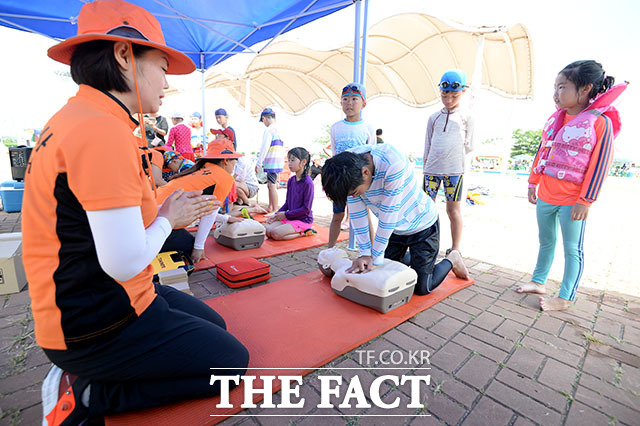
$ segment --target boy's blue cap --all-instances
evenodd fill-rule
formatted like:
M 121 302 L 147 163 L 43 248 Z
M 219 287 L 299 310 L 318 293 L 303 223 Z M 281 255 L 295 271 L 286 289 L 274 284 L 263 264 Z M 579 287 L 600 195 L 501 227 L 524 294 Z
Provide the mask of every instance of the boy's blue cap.
M 439 86 L 441 90 L 446 91 L 460 91 L 466 89 L 466 74 L 463 70 L 453 69 L 447 71 L 442 75 Z
M 275 112 L 270 108 L 264 108 L 260 115 L 259 121 L 262 122 L 263 117 L 266 115 L 271 115 L 275 117 Z
M 353 82 L 345 86 L 342 90 L 342 94 L 341 96 L 351 95 L 355 95 L 359 96 L 364 100 L 366 100 L 366 90 L 364 86 L 362 84 Z
M 216 117 L 217 115 L 224 116 L 228 116 L 228 115 L 225 109 L 221 108 L 217 109 L 215 112 Z
M 200 119 L 202 118 L 201 114 L 199 112 L 195 112 L 191 114 L 191 117 L 194 117 Z

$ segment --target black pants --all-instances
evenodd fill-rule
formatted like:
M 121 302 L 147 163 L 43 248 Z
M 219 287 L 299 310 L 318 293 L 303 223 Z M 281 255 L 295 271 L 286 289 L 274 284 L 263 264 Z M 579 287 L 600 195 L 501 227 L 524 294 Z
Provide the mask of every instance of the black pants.
M 194 247 L 195 237 L 185 229 L 174 229 L 167 238 L 161 249 L 161 252 L 174 251 L 181 252 L 190 258 L 192 252 Z
M 422 231 L 409 235 L 401 235 L 394 233 L 390 237 L 388 245 L 385 251 L 385 258 L 402 262 L 409 266 L 417 272 L 418 277 L 414 293 L 420 295 L 429 294 L 443 282 L 449 272 L 452 268 L 452 264 L 448 259 L 444 259 L 440 262 L 435 264 L 439 248 L 439 219 L 432 226 Z
M 89 410 L 91 417 L 102 417 L 106 415 L 159 406 L 185 399 L 189 399 L 219 395 L 219 380 L 214 387 L 209 385 L 210 375 L 243 375 L 248 364 L 249 354 L 246 348 L 226 330 L 226 325 L 222 317 L 204 303 L 189 295 L 169 287 L 156 285 L 157 296 L 150 306 L 129 326 L 113 339 L 81 349 L 65 350 L 44 350 L 50 360 L 63 370 L 88 380 L 91 386 Z M 216 368 L 233 368 L 229 370 L 216 370 Z

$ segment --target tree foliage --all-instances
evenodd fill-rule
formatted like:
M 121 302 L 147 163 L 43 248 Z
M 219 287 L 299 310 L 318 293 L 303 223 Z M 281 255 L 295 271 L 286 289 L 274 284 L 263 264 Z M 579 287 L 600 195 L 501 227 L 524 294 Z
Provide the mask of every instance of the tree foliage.
M 541 130 L 527 130 L 517 129 L 513 131 L 512 136 L 514 143 L 512 147 L 510 155 L 512 158 L 522 154 L 535 156 L 539 147 L 541 140 Z
M 314 138 L 313 142 L 325 146 L 330 143 L 330 133 L 331 125 L 326 124 L 322 126 L 322 134 L 318 137 Z
M 0 139 L 2 143 L 3 144 L 8 147 L 16 146 L 18 144 L 16 138 L 7 136 L 1 136 Z

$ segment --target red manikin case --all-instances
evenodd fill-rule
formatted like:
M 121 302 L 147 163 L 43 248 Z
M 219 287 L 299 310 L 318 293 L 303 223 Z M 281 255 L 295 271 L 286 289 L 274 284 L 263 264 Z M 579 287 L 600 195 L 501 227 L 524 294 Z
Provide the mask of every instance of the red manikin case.
M 231 288 L 238 288 L 268 280 L 270 277 L 270 265 L 253 258 L 244 258 L 217 264 L 217 278 Z

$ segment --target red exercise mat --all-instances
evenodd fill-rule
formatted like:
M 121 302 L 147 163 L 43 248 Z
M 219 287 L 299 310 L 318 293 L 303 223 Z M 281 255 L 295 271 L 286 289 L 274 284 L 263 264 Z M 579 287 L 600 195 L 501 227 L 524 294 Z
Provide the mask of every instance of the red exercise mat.
M 266 258 L 321 246 L 328 243 L 329 235 L 329 229 L 318 225 L 313 225 L 313 229 L 318 233 L 310 236 L 304 236 L 291 240 L 282 240 L 278 241 L 267 238 L 264 242 L 261 247 L 257 248 L 239 251 L 219 244 L 216 242 L 213 236 L 209 236 L 205 242 L 205 251 L 207 258 L 197 263 L 195 266 L 196 271 L 207 269 L 214 267 L 219 263 L 247 257 L 260 258 Z M 339 236 L 338 241 L 342 241 L 348 239 L 348 233 L 342 231 Z
M 258 221 L 256 222 L 265 223 L 267 219 L 267 218 L 265 214 L 261 214 L 255 213 L 256 214 L 251 213 L 250 214 L 254 220 Z
M 305 375 L 396 326 L 454 293 L 473 284 L 473 280 L 460 280 L 451 274 L 432 294 L 424 296 L 413 296 L 409 303 L 384 314 L 352 302 L 337 295 L 331 290 L 330 281 L 319 270 L 280 281 L 204 301 L 225 319 L 229 331 L 248 348 L 250 355 L 250 369 L 247 375 Z M 186 401 L 162 407 L 106 418 L 107 426 L 122 425 L 154 426 L 175 425 L 203 426 L 215 424 L 227 418 L 210 415 L 230 415 L 240 412 L 244 397 L 242 385 L 230 393 L 230 402 L 235 408 L 219 409 L 215 407 L 220 397 Z M 299 368 L 298 370 L 273 370 L 274 367 Z M 254 388 L 263 387 L 262 380 L 256 379 Z M 274 392 L 280 389 L 280 381 L 274 380 Z

